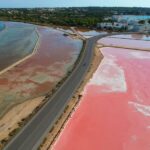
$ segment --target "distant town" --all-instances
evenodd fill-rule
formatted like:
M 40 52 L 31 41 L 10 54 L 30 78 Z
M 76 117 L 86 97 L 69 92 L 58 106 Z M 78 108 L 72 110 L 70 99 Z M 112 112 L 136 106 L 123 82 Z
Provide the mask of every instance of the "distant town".
M 150 30 L 150 9 L 148 8 L 128 8 L 106 7 L 91 7 L 79 8 L 75 7 L 77 8 L 43 8 L 23 9 L 25 8 L 19 9 L 0 9 L 0 19 L 3 20 L 15 21 L 28 22 L 38 24 L 50 25 L 71 26 L 87 28 L 91 29 L 95 29 L 111 31 L 120 31 L 120 32 L 124 31 L 145 32 L 149 32 Z

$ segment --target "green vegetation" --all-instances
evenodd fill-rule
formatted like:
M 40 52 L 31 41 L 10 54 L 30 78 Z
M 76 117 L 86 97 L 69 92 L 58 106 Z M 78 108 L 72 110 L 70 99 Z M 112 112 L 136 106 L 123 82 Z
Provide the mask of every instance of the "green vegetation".
M 137 23 L 141 24 L 145 24 L 145 20 L 141 20 Z
M 130 8 L 104 7 L 89 7 L 81 8 L 75 7 L 77 8 L 44 8 L 24 9 L 0 9 L 0 18 L 1 20 L 18 21 L 25 22 L 29 22 L 37 24 L 43 24 L 67 26 L 72 26 L 91 27 L 96 27 L 96 24 L 104 21 L 104 18 L 110 16 L 119 14 L 128 15 L 128 14 L 135 15 L 150 15 L 150 13 L 149 8 Z

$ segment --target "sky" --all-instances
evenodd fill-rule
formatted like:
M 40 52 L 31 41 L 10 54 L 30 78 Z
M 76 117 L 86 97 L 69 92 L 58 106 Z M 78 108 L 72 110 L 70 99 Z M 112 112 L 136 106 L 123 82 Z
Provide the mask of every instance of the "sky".
M 0 8 L 19 8 L 30 7 L 28 8 L 37 7 L 76 7 L 81 6 L 79 7 L 90 6 L 122 6 L 127 7 L 125 6 L 134 7 L 150 7 L 150 0 L 0 0 Z

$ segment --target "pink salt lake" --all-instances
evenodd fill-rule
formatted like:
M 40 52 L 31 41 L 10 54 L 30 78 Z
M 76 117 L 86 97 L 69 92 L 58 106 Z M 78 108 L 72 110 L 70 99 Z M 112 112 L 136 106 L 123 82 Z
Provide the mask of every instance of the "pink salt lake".
M 104 56 L 104 58 L 96 71 L 91 79 L 87 84 L 83 92 L 83 96 L 79 104 L 76 109 L 71 116 L 66 124 L 59 137 L 54 144 L 52 149 L 57 150 L 150 150 L 150 83 L 150 52 L 146 51 L 137 51 L 129 49 L 106 47 L 100 49 Z M 140 44 L 132 40 L 134 42 L 127 46 L 127 44 L 122 46 L 135 48 L 149 49 L 150 45 L 149 41 L 149 48 L 145 43 L 140 42 Z M 102 41 L 108 41 L 107 45 L 118 43 L 121 47 L 122 40 L 118 39 L 118 41 L 109 41 L 107 38 Z

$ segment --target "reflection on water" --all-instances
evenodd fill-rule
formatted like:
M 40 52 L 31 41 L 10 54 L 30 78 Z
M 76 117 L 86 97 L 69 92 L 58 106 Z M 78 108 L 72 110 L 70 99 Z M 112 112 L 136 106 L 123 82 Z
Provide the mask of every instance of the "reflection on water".
M 10 108 L 11 106 L 36 97 L 47 94 L 51 89 L 55 87 L 56 83 L 62 79 L 65 75 L 69 69 L 71 69 L 79 54 L 82 47 L 82 41 L 78 39 L 73 39 L 68 36 L 67 37 L 63 35 L 63 32 L 55 30 L 50 28 L 42 27 L 37 27 L 37 29 L 40 35 L 39 47 L 37 53 L 27 60 L 11 70 L 5 73 L 0 76 L 0 116 Z
M 0 22 L 0 31 L 1 31 L 5 28 L 5 24 L 2 22 Z
M 109 37 L 112 38 L 116 38 L 127 39 L 140 40 L 144 40 L 149 41 L 150 40 L 150 36 L 149 35 L 139 34 L 127 34 L 125 35 L 114 35 Z
M 106 46 L 110 47 L 108 46 L 117 47 L 128 48 L 135 49 L 146 50 L 150 50 L 150 41 L 139 40 L 135 40 L 125 39 L 118 37 L 120 38 L 113 38 L 105 37 L 107 38 L 103 38 L 98 41 L 98 44 Z
M 0 62 L 1 60 L 0 67 L 0 71 L 8 67 L 12 64 L 23 58 L 28 55 L 31 54 L 35 46 L 38 39 L 38 36 L 33 25 L 20 25 L 20 23 L 7 23 L 6 21 L 6 27 L 5 31 L 0 33 Z

